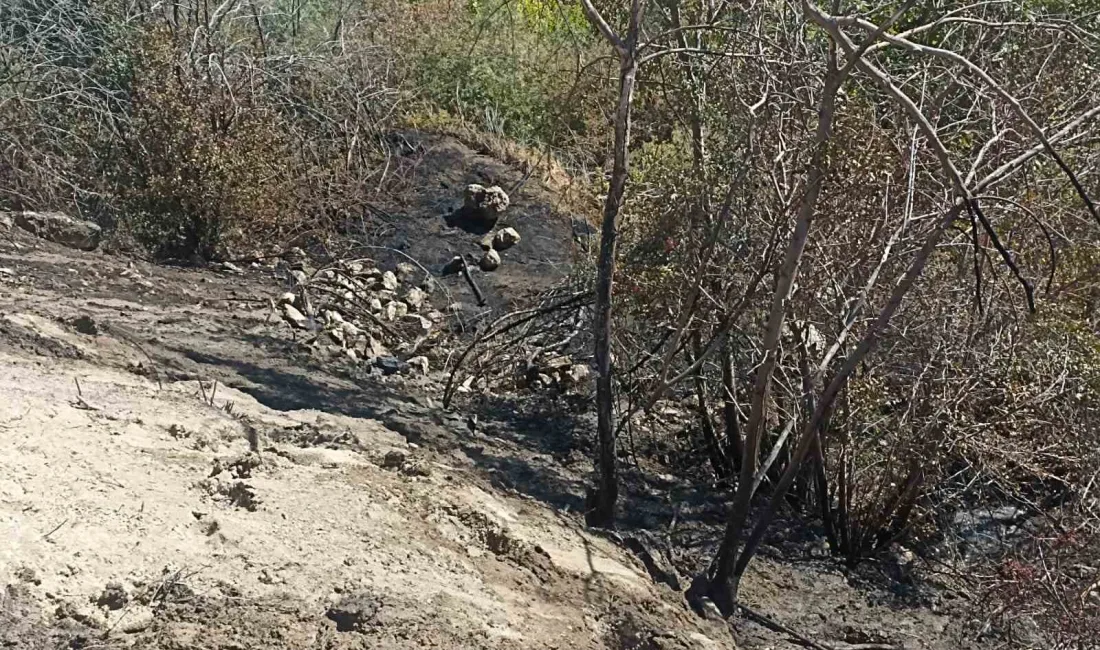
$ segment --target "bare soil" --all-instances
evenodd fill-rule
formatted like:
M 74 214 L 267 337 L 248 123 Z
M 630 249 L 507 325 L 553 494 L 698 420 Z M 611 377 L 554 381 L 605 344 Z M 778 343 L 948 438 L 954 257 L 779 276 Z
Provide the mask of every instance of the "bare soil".
M 472 432 L 464 414 L 438 408 L 439 377 L 377 376 L 350 362 L 316 361 L 272 312 L 268 299 L 282 289 L 273 269 L 255 266 L 241 274 L 157 266 L 102 254 L 67 250 L 12 229 L 0 232 L 0 647 L 33 648 L 593 648 L 699 649 L 799 647 L 787 636 L 741 618 L 732 625 L 699 618 L 687 609 L 677 588 L 704 562 L 721 533 L 722 495 L 686 490 L 675 504 L 646 477 L 628 473 L 627 529 L 620 535 L 587 531 L 577 511 L 590 465 L 587 421 L 574 402 L 486 403 L 485 417 Z M 876 577 L 842 571 L 792 534 L 775 539 L 751 571 L 743 592 L 746 603 L 827 644 L 940 649 L 969 647 L 964 625 L 941 595 L 904 594 Z M 521 233 L 537 232 L 511 255 L 527 264 L 489 281 L 498 302 L 543 283 L 570 257 L 571 225 L 547 221 L 554 211 L 520 203 Z M 446 231 L 436 210 L 423 228 L 405 223 L 393 226 L 431 264 L 470 242 L 468 234 Z M 444 138 L 428 144 L 455 157 L 444 183 L 484 182 L 476 170 L 501 165 Z M 667 561 L 673 579 L 654 574 L 639 557 L 667 533 L 682 550 Z

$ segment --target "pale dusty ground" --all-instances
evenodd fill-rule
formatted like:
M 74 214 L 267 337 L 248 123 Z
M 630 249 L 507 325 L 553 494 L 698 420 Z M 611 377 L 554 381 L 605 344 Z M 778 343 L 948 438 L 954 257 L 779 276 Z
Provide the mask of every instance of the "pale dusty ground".
M 365 378 L 360 368 L 308 358 L 265 304 L 283 289 L 270 269 L 250 269 L 245 276 L 155 266 L 101 254 L 73 252 L 0 226 L 0 649 L 117 648 L 228 650 L 311 648 L 617 648 L 673 650 L 734 648 L 729 627 L 689 615 L 680 594 L 652 581 L 636 558 L 620 546 L 584 530 L 578 515 L 591 430 L 548 422 L 545 412 L 483 423 L 475 435 L 466 430 L 463 413 L 444 413 L 428 398 L 440 394 L 431 381 Z M 837 649 L 853 644 L 936 650 L 980 647 L 948 603 L 933 593 L 935 611 L 862 580 L 826 559 L 814 559 L 800 530 L 772 535 L 745 577 L 744 602 Z M 441 227 L 439 216 L 466 182 L 514 184 L 520 174 L 449 139 L 425 139 L 405 196 L 412 207 L 388 206 L 403 217 L 386 243 L 413 252 L 428 265 L 444 262 L 457 252 L 478 250 L 476 238 Z M 567 264 L 577 225 L 551 218 L 545 191 L 514 198 L 509 218 L 525 239 L 506 253 L 503 269 L 482 281 L 492 304 L 506 303 L 552 280 Z M 722 531 L 723 496 L 672 506 L 663 490 L 644 500 L 646 477 L 634 476 L 633 499 L 623 505 L 654 524 L 642 532 L 668 531 L 673 510 L 681 514 L 673 542 L 681 583 L 706 564 Z M 741 619 L 733 622 L 741 648 L 800 648 L 790 638 Z M 454 300 L 472 301 L 460 279 L 443 280 Z M 409 455 L 403 468 L 383 468 L 385 453 L 397 450 Z M 75 318 L 91 316 L 99 334 L 80 334 Z M 205 403 L 199 381 L 218 384 L 213 404 Z M 258 435 L 260 454 L 249 454 L 249 433 Z
M 0 604 L 0 639 L 16 647 L 51 647 L 74 636 L 84 643 L 184 648 L 321 647 L 732 648 L 729 632 L 689 616 L 672 593 L 653 583 L 633 558 L 537 501 L 497 493 L 446 456 L 416 447 L 378 420 L 339 412 L 422 413 L 436 436 L 458 435 L 445 419 L 414 403 L 363 392 L 343 377 L 308 378 L 353 405 L 327 412 L 266 406 L 234 384 L 264 397 L 307 379 L 284 361 L 266 358 L 255 338 L 281 336 L 262 304 L 198 302 L 194 296 L 225 295 L 242 280 L 148 267 L 127 271 L 125 261 L 94 254 L 77 256 L 23 247 L 1 256 L 0 328 L 0 584 L 8 586 Z M 325 614 L 349 597 L 363 610 L 357 631 L 342 631 Z M 112 582 L 120 584 L 129 601 L 115 610 L 95 603 Z M 100 326 L 98 335 L 79 334 L 71 319 L 87 313 Z M 396 449 L 410 454 L 404 470 L 382 467 L 384 455 Z M 212 404 L 204 400 L 198 379 L 220 379 Z M 234 477 L 233 461 L 255 459 L 259 465 Z M 260 454 L 249 456 L 249 430 L 259 434 Z

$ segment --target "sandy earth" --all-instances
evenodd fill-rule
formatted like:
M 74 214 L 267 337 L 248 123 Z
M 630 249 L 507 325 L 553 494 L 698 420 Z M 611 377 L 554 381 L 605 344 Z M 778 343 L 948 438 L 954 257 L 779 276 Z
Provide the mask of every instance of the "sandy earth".
M 0 227 L 0 648 L 163 648 L 223 650 L 313 648 L 598 648 L 668 650 L 735 648 L 796 648 L 790 637 L 741 619 L 732 625 L 700 619 L 686 609 L 680 593 L 653 579 L 622 538 L 585 531 L 577 511 L 589 467 L 589 433 L 559 405 L 516 412 L 467 430 L 466 414 L 438 408 L 439 377 L 380 377 L 348 362 L 318 361 L 271 311 L 269 298 L 286 289 L 272 268 L 249 268 L 242 274 L 155 266 L 110 255 L 70 250 Z M 744 602 L 837 649 L 861 647 L 949 650 L 973 646 L 937 594 L 916 605 L 810 554 L 816 545 L 793 534 L 770 540 L 744 582 Z M 454 141 L 427 138 L 408 162 L 411 187 L 441 188 L 389 207 L 388 246 L 445 261 L 475 240 L 439 226 L 445 196 L 466 182 L 516 183 L 520 175 Z M 710 491 L 672 506 L 668 490 L 645 487 L 653 477 L 627 474 L 626 517 L 648 531 L 670 531 L 681 588 L 709 557 L 721 532 L 724 498 Z M 554 220 L 542 203 L 546 191 L 532 188 L 518 194 L 513 222 L 527 237 L 484 284 L 494 305 L 550 282 L 569 258 L 575 228 Z M 460 278 L 443 281 L 448 300 L 470 301 Z
M 362 386 L 342 372 L 303 368 L 278 352 L 294 348 L 286 328 L 260 299 L 278 290 L 262 270 L 244 277 L 147 266 L 95 253 L 77 253 L 8 232 L 0 247 L 0 585 L 0 645 L 19 648 L 128 646 L 177 648 L 418 647 L 476 648 L 731 647 L 728 630 L 696 620 L 628 554 L 537 501 L 497 492 L 470 465 L 410 442 L 386 424 L 418 419 L 417 440 L 461 437 L 462 420 L 409 395 L 415 386 Z

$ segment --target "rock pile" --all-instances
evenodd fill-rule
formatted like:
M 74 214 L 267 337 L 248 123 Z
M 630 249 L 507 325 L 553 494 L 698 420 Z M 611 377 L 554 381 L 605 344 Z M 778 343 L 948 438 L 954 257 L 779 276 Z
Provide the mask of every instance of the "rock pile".
M 498 186 L 485 187 L 477 184 L 471 184 L 465 188 L 462 207 L 446 216 L 448 223 L 473 233 L 485 234 L 480 243 L 483 252 L 477 263 L 478 268 L 485 272 L 495 271 L 502 263 L 500 252 L 505 251 L 521 241 L 521 236 L 515 228 L 509 227 L 494 231 L 501 214 L 508 208 L 510 201 L 506 192 Z M 455 256 L 443 269 L 443 275 L 455 274 L 463 270 L 464 263 L 461 256 Z
M 294 329 L 309 333 L 306 342 L 320 357 L 343 358 L 357 364 L 367 364 L 382 375 L 409 374 L 426 375 L 430 369 L 429 359 L 421 352 L 430 346 L 446 316 L 431 304 L 432 279 L 413 264 L 401 263 L 392 270 L 380 270 L 369 260 L 342 260 L 311 275 L 300 269 L 290 271 L 296 283 L 295 289 L 282 294 L 273 302 L 283 319 Z

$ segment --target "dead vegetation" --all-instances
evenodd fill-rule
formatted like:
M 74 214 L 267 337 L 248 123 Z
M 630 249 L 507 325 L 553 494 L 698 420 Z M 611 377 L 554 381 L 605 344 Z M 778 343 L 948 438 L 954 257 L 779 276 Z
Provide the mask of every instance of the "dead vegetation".
M 593 528 L 624 526 L 651 476 L 668 475 L 720 496 L 728 512 L 683 565 L 687 601 L 699 612 L 739 613 L 741 578 L 775 534 L 772 521 L 803 521 L 800 533 L 849 570 L 881 563 L 898 586 L 921 582 L 972 594 L 970 640 L 1023 647 L 1086 648 L 1100 618 L 1094 541 L 1100 346 L 1097 336 L 1096 149 L 1098 115 L 1096 14 L 1070 2 L 1011 4 L 750 2 L 498 3 L 454 12 L 445 3 L 333 4 L 310 20 L 296 2 L 93 3 L 23 0 L 0 9 L 0 207 L 17 215 L 60 209 L 104 226 L 116 249 L 133 242 L 153 256 L 261 265 L 274 260 L 287 288 L 270 306 L 314 358 L 366 370 L 359 378 L 416 377 L 451 409 L 472 411 L 490 400 L 541 400 L 576 417 L 595 463 L 583 509 Z M 529 182 L 557 198 L 556 207 L 587 226 L 601 203 L 599 242 L 588 229 L 569 244 L 521 228 L 524 252 L 508 259 L 495 213 L 478 225 L 490 241 L 431 251 L 432 263 L 386 241 L 406 236 L 411 216 L 460 221 L 459 193 L 521 192 Z M 397 126 L 452 134 L 515 168 L 515 184 L 485 172 L 418 202 L 425 144 Z M 479 282 L 566 245 L 579 263 L 534 289 L 530 300 L 490 299 Z M 239 482 L 209 487 L 209 495 L 252 510 L 253 495 Z M 609 634 L 628 646 L 658 643 L 624 624 Z M 671 559 L 675 549 L 643 546 L 638 554 Z M 424 477 L 403 459 L 392 464 L 406 478 Z M 26 338 L 22 346 L 51 348 L 57 342 Z M 494 528 L 482 543 L 508 545 Z M 78 393 L 77 407 L 99 410 Z

